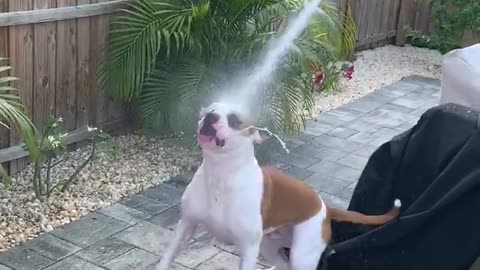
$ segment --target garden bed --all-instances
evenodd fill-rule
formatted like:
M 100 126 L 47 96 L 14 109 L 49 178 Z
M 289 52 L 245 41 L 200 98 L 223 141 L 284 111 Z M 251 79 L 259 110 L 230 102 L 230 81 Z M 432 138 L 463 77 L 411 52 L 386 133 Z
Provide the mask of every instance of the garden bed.
M 358 52 L 354 64 L 355 71 L 351 80 L 341 77 L 339 88 L 335 93 L 320 93 L 316 95 L 315 102 L 315 110 L 314 115 L 317 115 L 324 111 L 328 111 L 361 97 L 410 75 L 416 75 L 440 79 L 441 73 L 442 56 L 438 51 L 409 46 L 401 47 L 389 45 L 375 49 Z
M 82 171 L 77 180 L 66 193 L 55 193 L 47 200 L 43 202 L 36 200 L 30 186 L 33 170 L 32 165 L 13 177 L 13 185 L 11 189 L 0 188 L 0 252 L 38 235 L 75 220 L 88 213 L 109 205 L 122 199 L 165 181 L 185 170 L 189 170 L 198 163 L 198 156 L 186 149 L 163 140 L 136 135 L 127 135 L 114 138 L 114 142 L 119 146 L 118 155 L 116 159 L 100 154 L 100 158 Z M 324 111 L 330 110 L 400 79 L 411 74 L 439 78 L 441 73 L 441 56 L 438 52 L 419 48 L 388 46 L 358 53 L 353 78 L 349 81 L 342 79 L 338 93 L 321 93 L 316 96 L 316 105 L 315 116 Z M 84 160 L 89 153 L 89 146 L 68 154 L 70 160 L 52 169 L 52 182 L 61 180 L 74 171 L 76 166 Z
M 89 213 L 118 201 L 124 197 L 132 195 L 163 182 L 185 170 L 190 170 L 198 160 L 191 151 L 164 140 L 136 135 L 126 135 L 114 138 L 114 143 L 119 147 L 117 157 L 113 159 L 108 155 L 99 153 L 98 159 L 81 171 L 77 179 L 65 193 L 57 192 L 52 193 L 51 197 L 42 202 L 36 199 L 31 187 L 31 181 L 34 169 L 31 165 L 12 178 L 13 186 L 9 189 L 0 186 L 0 251 L 3 251 L 25 241 L 82 217 Z M 52 169 L 52 184 L 64 179 L 73 173 L 78 165 L 84 161 L 90 153 L 91 146 L 87 146 L 76 151 L 65 154 L 59 157 L 69 159 Z

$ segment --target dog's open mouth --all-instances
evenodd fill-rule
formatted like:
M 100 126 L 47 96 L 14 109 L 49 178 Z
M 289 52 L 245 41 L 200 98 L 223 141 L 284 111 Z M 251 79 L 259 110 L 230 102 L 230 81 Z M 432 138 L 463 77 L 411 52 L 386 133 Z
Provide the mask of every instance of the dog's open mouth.
M 220 139 L 216 137 L 212 136 L 202 135 L 198 135 L 198 140 L 200 144 L 206 144 L 210 143 L 214 140 L 215 140 L 215 144 L 219 147 L 224 147 L 225 145 L 225 141 L 224 139 Z

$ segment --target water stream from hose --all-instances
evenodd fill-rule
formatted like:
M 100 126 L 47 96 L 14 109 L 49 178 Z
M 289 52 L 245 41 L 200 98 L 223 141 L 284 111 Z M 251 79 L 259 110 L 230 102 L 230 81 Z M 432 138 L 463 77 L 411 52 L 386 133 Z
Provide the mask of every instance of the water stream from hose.
M 265 53 L 256 66 L 253 67 L 246 77 L 241 76 L 236 83 L 231 84 L 237 86 L 233 91 L 228 91 L 228 96 L 220 100 L 230 104 L 234 105 L 243 110 L 250 110 L 267 84 L 271 81 L 277 68 L 294 44 L 295 39 L 305 30 L 313 16 L 320 11 L 319 5 L 322 0 L 306 0 L 302 10 L 299 11 L 293 19 L 289 20 L 285 29 L 277 38 L 272 41 Z M 259 131 L 263 131 L 270 135 L 273 135 L 280 143 L 287 153 L 289 152 L 284 142 L 276 135 L 272 133 L 266 128 L 252 127 Z
M 230 91 L 228 95 L 225 99 L 242 107 L 249 108 L 252 103 L 258 98 L 259 93 L 272 79 L 278 66 L 292 47 L 296 38 L 305 30 L 313 16 L 320 11 L 319 5 L 322 0 L 306 0 L 302 10 L 298 11 L 294 19 L 289 20 L 287 25 L 283 32 L 275 39 L 271 43 L 265 53 L 260 59 L 257 65 L 253 67 L 246 77 L 239 78 L 238 83 L 233 83 L 239 87 L 234 91 Z

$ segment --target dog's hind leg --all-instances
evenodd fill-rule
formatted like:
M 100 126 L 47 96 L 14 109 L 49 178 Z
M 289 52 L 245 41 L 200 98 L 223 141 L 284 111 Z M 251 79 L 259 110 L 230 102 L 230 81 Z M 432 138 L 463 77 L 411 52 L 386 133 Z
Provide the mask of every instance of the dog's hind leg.
M 323 208 L 320 213 L 305 221 L 294 226 L 292 247 L 290 253 L 290 260 L 291 270 L 316 270 L 318 264 L 322 254 L 326 248 L 327 245 L 322 236 L 323 227 L 322 225 L 326 217 L 326 212 Z
M 175 235 L 170 245 L 165 253 L 162 257 L 161 261 L 155 266 L 154 270 L 168 270 L 172 262 L 177 255 L 181 248 L 184 243 L 191 239 L 196 230 L 198 224 L 197 224 L 192 221 L 188 219 L 182 218 L 178 223 L 177 227 L 175 231 Z

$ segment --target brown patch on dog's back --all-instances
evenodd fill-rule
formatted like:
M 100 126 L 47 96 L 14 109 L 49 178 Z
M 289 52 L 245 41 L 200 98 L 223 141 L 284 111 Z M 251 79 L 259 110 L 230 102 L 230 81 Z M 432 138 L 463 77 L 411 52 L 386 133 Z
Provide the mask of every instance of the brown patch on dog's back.
M 272 229 L 289 224 L 297 224 L 310 218 L 319 213 L 322 207 L 322 202 L 314 190 L 301 181 L 289 176 L 277 169 L 270 167 L 262 167 L 263 174 L 264 188 L 261 210 L 263 221 L 263 229 Z

